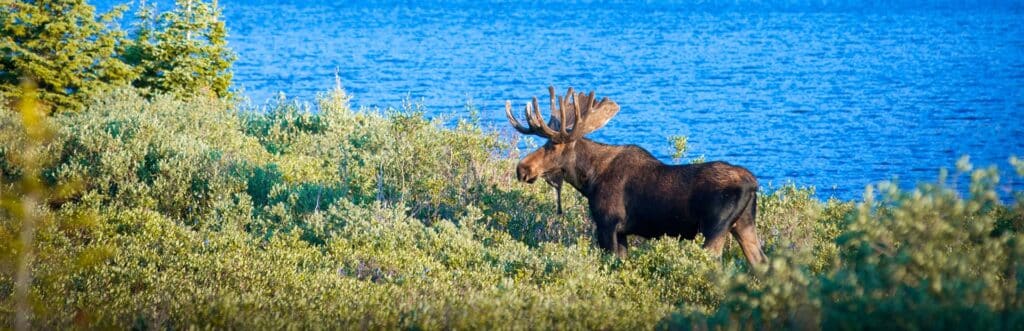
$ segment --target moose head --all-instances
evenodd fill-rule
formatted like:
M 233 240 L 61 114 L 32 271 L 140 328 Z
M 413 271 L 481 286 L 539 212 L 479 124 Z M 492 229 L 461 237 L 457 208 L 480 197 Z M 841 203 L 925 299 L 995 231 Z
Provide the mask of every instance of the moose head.
M 555 188 L 559 214 L 562 214 L 561 199 L 561 188 L 564 180 L 569 180 L 570 184 L 579 189 L 581 184 L 578 180 L 580 176 L 573 165 L 576 160 L 575 143 L 587 134 L 604 126 L 620 109 L 616 103 L 605 98 L 596 103 L 593 90 L 589 95 L 582 93 L 576 94 L 571 86 L 564 97 L 556 96 L 554 87 L 549 85 L 550 104 L 552 116 L 548 124 L 544 123 L 537 97 L 533 97 L 532 104 L 527 104 L 525 110 L 528 127 L 524 127 L 512 114 L 511 100 L 506 102 L 506 116 L 517 131 L 523 134 L 539 136 L 548 139 L 545 144 L 525 157 L 518 165 L 516 170 L 517 178 L 522 182 L 533 183 L 538 177 L 543 177 L 548 184 Z
M 647 238 L 666 235 L 692 239 L 699 233 L 705 236 L 704 247 L 719 256 L 730 232 L 739 241 L 748 261 L 753 264 L 762 262 L 765 258 L 755 231 L 757 181 L 753 174 L 744 168 L 717 161 L 690 165 L 666 165 L 641 148 L 633 145 L 619 146 L 601 144 L 585 139 L 586 135 L 604 126 L 620 109 L 616 103 L 606 98 L 596 101 L 595 94 L 576 93 L 570 87 L 565 96 L 556 96 L 554 87 L 549 87 L 551 117 L 545 124 L 536 96 L 525 107 L 527 126 L 523 126 L 512 113 L 512 104 L 507 100 L 505 111 L 509 121 L 519 133 L 546 138 L 546 144 L 529 154 L 517 165 L 516 176 L 521 182 L 532 183 L 541 178 L 556 189 L 558 212 L 562 212 L 560 195 L 563 182 L 568 183 L 587 198 L 591 215 L 597 226 L 597 239 L 601 247 L 622 257 L 626 255 L 627 235 L 638 235 Z

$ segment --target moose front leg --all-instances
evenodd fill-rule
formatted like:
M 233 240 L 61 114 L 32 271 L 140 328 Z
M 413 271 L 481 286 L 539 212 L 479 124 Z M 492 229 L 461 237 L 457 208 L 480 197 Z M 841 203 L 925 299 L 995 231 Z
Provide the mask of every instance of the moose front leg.
M 626 234 L 619 232 L 617 234 L 617 247 L 616 254 L 621 258 L 625 258 L 628 254 L 628 239 Z
M 618 233 L 616 225 L 612 224 L 598 225 L 596 236 L 600 247 L 607 252 L 615 254 L 618 258 L 626 258 L 627 242 L 624 234 Z

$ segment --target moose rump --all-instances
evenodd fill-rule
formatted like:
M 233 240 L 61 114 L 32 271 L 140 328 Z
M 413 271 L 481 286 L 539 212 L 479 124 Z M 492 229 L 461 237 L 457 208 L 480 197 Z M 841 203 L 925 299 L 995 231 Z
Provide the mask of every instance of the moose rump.
M 704 247 L 719 255 L 730 233 L 738 240 L 747 258 L 758 262 L 763 255 L 754 229 L 755 223 L 758 185 L 752 174 L 746 169 L 718 161 L 699 164 L 678 166 L 659 164 L 653 166 L 647 171 L 639 171 L 637 176 L 628 177 L 623 187 L 622 202 L 626 214 L 624 227 L 618 231 L 624 234 L 650 238 L 662 236 L 670 236 L 693 240 L 699 232 L 705 239 Z M 613 212 L 596 205 L 591 205 L 592 216 Z M 617 249 L 625 249 L 625 236 L 618 236 L 615 241 Z

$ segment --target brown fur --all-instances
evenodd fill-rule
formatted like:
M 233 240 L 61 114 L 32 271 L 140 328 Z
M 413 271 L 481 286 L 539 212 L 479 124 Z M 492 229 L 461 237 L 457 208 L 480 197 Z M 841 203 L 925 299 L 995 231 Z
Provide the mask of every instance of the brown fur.
M 764 258 L 754 227 L 755 222 L 757 181 L 749 170 L 723 162 L 712 162 L 690 165 L 667 165 L 657 160 L 646 151 L 636 146 L 610 146 L 583 139 L 571 142 L 559 144 L 549 142 L 523 159 L 517 167 L 518 178 L 522 181 L 532 182 L 541 177 L 565 181 L 587 197 L 592 217 L 597 225 L 597 238 L 601 247 L 623 256 L 627 248 L 626 235 L 637 235 L 648 238 L 666 235 L 692 239 L 699 233 L 705 235 L 705 247 L 719 256 L 728 230 L 738 239 L 747 258 L 752 264 L 762 262 Z
M 554 129 L 543 126 L 538 119 L 539 113 L 527 108 L 527 116 L 532 122 L 529 128 L 520 126 L 514 119 L 507 103 L 506 112 L 515 128 L 525 134 L 535 134 L 549 139 L 546 144 L 525 157 L 517 166 L 517 179 L 531 183 L 542 177 L 550 184 L 560 188 L 562 181 L 570 184 L 587 198 L 591 215 L 596 225 L 596 235 L 600 247 L 623 258 L 626 254 L 628 234 L 649 238 L 668 235 L 692 240 L 699 233 L 705 237 L 704 247 L 719 257 L 730 232 L 739 242 L 749 264 L 761 264 L 765 259 L 755 226 L 758 183 L 754 175 L 745 168 L 718 161 L 688 165 L 667 165 L 659 161 L 644 149 L 633 145 L 615 146 L 598 143 L 582 137 L 586 132 L 567 131 L 558 126 Z M 598 125 L 586 121 L 587 107 L 577 113 L 582 115 L 572 127 L 598 128 L 619 109 L 613 102 L 594 103 L 593 92 L 585 102 L 604 108 Z M 559 115 L 551 123 L 560 124 L 559 118 L 567 118 L 561 106 Z M 553 88 L 549 88 L 552 100 L 556 100 Z

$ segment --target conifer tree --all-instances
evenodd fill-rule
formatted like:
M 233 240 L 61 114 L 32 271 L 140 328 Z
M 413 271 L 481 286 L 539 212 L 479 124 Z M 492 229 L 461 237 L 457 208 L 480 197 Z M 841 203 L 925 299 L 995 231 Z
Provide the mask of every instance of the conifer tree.
M 120 7 L 97 17 L 94 7 L 81 0 L 0 0 L 0 97 L 12 99 L 18 94 L 21 79 L 35 81 L 39 88 L 39 99 L 59 111 L 81 109 L 87 98 L 119 84 L 126 84 L 137 77 L 136 71 L 118 57 L 118 48 L 125 35 L 113 22 L 123 13 L 124 7 Z
M 0 0 L 0 99 L 16 99 L 21 80 L 30 80 L 38 84 L 40 100 L 53 107 L 55 111 L 80 110 L 88 98 L 119 85 L 131 84 L 158 93 L 168 92 L 183 96 L 204 92 L 220 97 L 228 97 L 232 74 L 230 69 L 235 57 L 227 46 L 227 31 L 216 2 L 197 0 L 176 0 L 174 8 L 160 14 L 154 6 L 141 3 L 131 40 L 115 23 L 127 7 L 121 6 L 104 15 L 97 15 L 94 7 L 82 0 Z
M 220 12 L 216 2 L 209 3 L 199 0 L 176 0 L 174 9 L 159 14 L 154 5 L 142 4 L 138 13 L 134 39 L 125 54 L 125 61 L 140 69 L 141 77 L 133 83 L 135 86 L 182 95 L 207 92 L 220 97 L 228 96 L 232 75 L 230 68 L 236 56 L 227 48 L 225 23 L 220 19 Z

